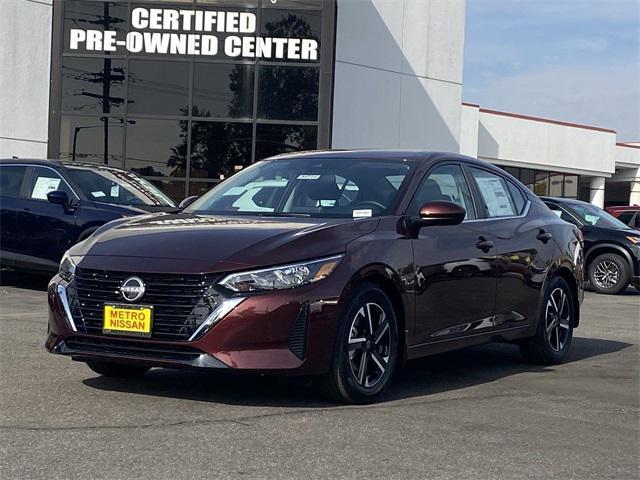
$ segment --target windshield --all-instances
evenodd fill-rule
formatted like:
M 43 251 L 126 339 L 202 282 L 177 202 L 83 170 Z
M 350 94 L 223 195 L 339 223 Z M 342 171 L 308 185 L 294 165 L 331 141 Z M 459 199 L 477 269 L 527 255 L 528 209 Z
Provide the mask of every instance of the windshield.
M 569 206 L 573 213 L 585 224 L 600 227 L 618 229 L 630 229 L 630 227 L 605 211 L 593 205 L 586 203 L 571 203 Z
M 278 216 L 299 216 L 349 218 L 360 218 L 390 214 L 398 198 L 398 193 L 408 180 L 412 164 L 403 160 L 331 159 L 311 159 L 271 160 L 260 162 L 235 175 L 210 191 L 188 208 L 189 212 L 203 214 L 236 214 Z
M 67 167 L 68 174 L 90 200 L 106 203 L 133 206 L 138 205 L 175 207 L 174 202 L 150 182 L 130 172 L 117 170 L 95 169 L 79 167 Z

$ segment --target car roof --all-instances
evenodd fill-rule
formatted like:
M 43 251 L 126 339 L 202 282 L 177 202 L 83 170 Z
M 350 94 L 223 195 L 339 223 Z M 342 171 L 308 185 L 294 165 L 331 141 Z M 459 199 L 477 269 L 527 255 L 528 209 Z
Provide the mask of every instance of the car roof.
M 574 204 L 582 204 L 589 203 L 580 200 L 569 198 L 562 197 L 558 197 L 540 196 L 539 198 L 545 202 L 550 201 L 550 202 Z
M 6 158 L 4 159 L 0 159 L 0 164 L 31 165 L 45 166 L 58 168 L 71 167 L 75 167 L 88 168 L 98 170 L 114 170 L 127 172 L 125 170 L 112 166 L 83 162 L 59 160 L 57 159 L 39 159 L 17 158 Z
M 354 159 L 381 160 L 409 160 L 424 163 L 431 163 L 438 160 L 454 160 L 463 161 L 469 163 L 474 163 L 481 166 L 487 166 L 498 171 L 504 172 L 494 165 L 484 161 L 456 153 L 448 152 L 413 149 L 353 149 L 349 150 L 333 149 L 321 150 L 298 152 L 286 153 L 263 159 L 268 161 L 281 160 L 293 160 L 324 159 L 337 158 L 345 160 Z

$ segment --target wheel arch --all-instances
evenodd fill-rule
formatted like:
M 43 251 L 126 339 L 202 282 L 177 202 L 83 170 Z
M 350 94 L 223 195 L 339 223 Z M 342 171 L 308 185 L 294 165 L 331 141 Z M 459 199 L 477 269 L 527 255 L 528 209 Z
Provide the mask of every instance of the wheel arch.
M 594 245 L 586 252 L 585 261 L 585 266 L 587 271 L 592 261 L 598 256 L 602 254 L 609 253 L 616 254 L 625 259 L 630 269 L 632 276 L 634 273 L 634 264 L 631 255 L 623 246 L 612 243 L 599 243 Z
M 551 280 L 556 277 L 562 277 L 567 283 L 571 291 L 574 310 L 576 313 L 573 327 L 575 328 L 579 326 L 580 318 L 580 311 L 581 307 L 579 289 L 578 281 L 572 269 L 568 265 L 562 264 L 550 271 L 544 286 L 543 292 L 546 292 L 547 287 Z
M 395 311 L 398 327 L 398 334 L 400 343 L 399 350 L 403 355 L 398 359 L 400 364 L 404 363 L 407 357 L 407 326 L 410 322 L 406 303 L 403 297 L 405 291 L 399 274 L 393 269 L 387 265 L 379 263 L 365 266 L 356 272 L 351 278 L 341 295 L 340 303 L 343 305 L 353 289 L 364 283 L 369 283 L 376 286 L 386 293 L 390 300 Z

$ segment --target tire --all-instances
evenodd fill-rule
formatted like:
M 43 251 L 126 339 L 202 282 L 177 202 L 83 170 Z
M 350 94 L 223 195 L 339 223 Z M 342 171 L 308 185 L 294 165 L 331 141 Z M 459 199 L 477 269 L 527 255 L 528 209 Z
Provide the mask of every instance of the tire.
M 377 401 L 390 384 L 397 361 L 399 340 L 396 316 L 391 302 L 385 292 L 372 284 L 365 283 L 360 285 L 351 293 L 339 318 L 333 357 L 329 372 L 321 379 L 320 386 L 324 395 L 339 402 L 363 404 Z
M 144 376 L 151 368 L 142 366 L 112 363 L 102 362 L 86 362 L 89 368 L 96 373 L 103 376 L 113 378 L 135 378 Z
M 591 286 L 596 293 L 605 294 L 616 294 L 625 289 L 629 285 L 630 277 L 630 269 L 627 261 L 622 257 L 614 253 L 605 253 L 596 257 L 588 266 L 588 275 Z
M 561 277 L 553 277 L 548 284 L 543 299 L 542 306 L 535 337 L 522 341 L 519 345 L 523 357 L 529 362 L 544 365 L 554 365 L 562 363 L 566 357 L 571 347 L 576 314 L 573 294 L 566 280 Z

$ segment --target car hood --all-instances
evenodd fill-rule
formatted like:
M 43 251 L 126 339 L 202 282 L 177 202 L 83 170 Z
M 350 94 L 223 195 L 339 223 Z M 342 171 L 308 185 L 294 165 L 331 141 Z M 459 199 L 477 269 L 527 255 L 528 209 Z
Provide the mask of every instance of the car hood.
M 107 225 L 86 240 L 72 248 L 69 254 L 86 256 L 79 266 L 89 268 L 146 271 L 211 272 L 280 264 L 331 255 L 345 251 L 346 243 L 375 230 L 379 219 L 327 219 L 224 216 L 207 216 L 188 214 L 155 214 L 120 220 Z

